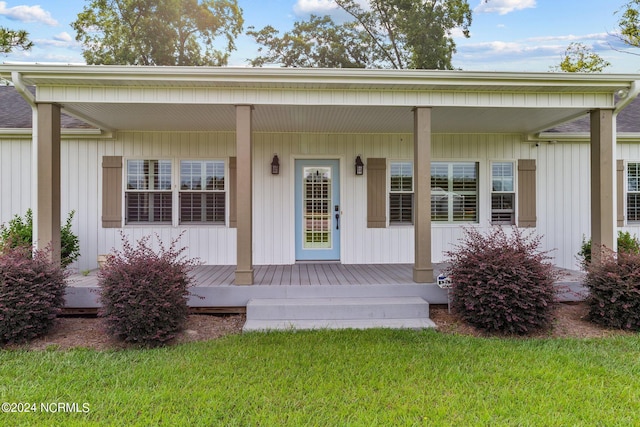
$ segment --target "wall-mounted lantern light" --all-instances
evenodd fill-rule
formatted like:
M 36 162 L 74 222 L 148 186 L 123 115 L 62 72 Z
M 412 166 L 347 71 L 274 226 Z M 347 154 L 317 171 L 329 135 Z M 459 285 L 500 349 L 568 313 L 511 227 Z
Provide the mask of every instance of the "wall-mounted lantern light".
M 360 155 L 358 155 L 355 161 L 355 174 L 358 175 L 363 175 L 364 169 L 364 163 L 363 163 L 361 158 Z
M 276 175 L 278 175 L 280 171 L 280 168 L 279 159 L 277 155 L 278 154 L 274 154 L 273 159 L 271 163 L 271 174 Z

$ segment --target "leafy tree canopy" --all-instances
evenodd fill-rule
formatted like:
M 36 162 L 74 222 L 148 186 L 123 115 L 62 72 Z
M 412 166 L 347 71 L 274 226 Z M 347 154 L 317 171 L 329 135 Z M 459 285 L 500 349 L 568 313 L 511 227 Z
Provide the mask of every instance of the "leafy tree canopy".
M 0 53 L 6 54 L 11 52 L 15 49 L 30 50 L 34 44 L 28 38 L 28 33 L 23 30 L 11 30 L 0 26 Z
M 313 67 L 342 67 L 438 69 L 452 69 L 452 56 L 457 49 L 452 35 L 454 30 L 460 30 L 465 37 L 469 37 L 469 28 L 473 14 L 467 0 L 368 0 L 366 6 L 354 0 L 335 0 L 333 1 L 353 19 L 342 24 L 336 24 L 328 17 L 311 16 L 310 20 L 296 23 L 293 30 L 280 36 L 273 27 L 266 27 L 259 31 L 252 30 L 248 32 L 261 45 L 260 52 L 267 52 L 252 61 L 253 66 L 267 63 L 278 63 L 285 66 Z
M 251 61 L 251 66 L 262 66 L 266 64 L 278 63 L 286 67 L 356 68 L 373 67 L 376 59 L 373 53 L 370 39 L 367 35 L 356 28 L 357 24 L 353 22 L 336 25 L 330 16 L 319 17 L 312 14 L 308 21 L 295 22 L 293 30 L 279 37 L 279 32 L 270 25 L 257 32 L 251 26 L 247 34 L 253 37 L 259 44 L 268 48 L 265 54 Z M 259 52 L 263 52 L 264 48 L 259 46 Z
M 607 67 L 611 65 L 608 61 L 605 60 L 585 45 L 581 43 L 571 43 L 566 49 L 564 57 L 558 66 L 551 68 L 555 71 L 572 72 L 581 72 L 592 73 L 601 72 Z
M 632 0 L 627 3 L 616 13 L 620 13 L 620 19 L 618 22 L 620 33 L 619 38 L 628 45 L 634 47 L 640 47 L 640 0 Z
M 88 64 L 155 65 L 226 65 L 230 52 L 235 49 L 235 39 L 243 29 L 242 11 L 235 0 L 91 0 L 71 25 L 77 31 L 76 40 L 83 43 L 83 55 Z M 214 43 L 220 39 L 224 39 L 223 43 Z

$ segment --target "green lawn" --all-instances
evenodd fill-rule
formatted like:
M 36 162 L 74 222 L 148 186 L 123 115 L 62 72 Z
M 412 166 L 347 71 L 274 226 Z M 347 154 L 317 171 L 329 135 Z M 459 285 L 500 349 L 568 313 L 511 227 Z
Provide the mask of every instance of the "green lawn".
M 0 401 L 37 403 L 38 413 L 0 413 L 0 425 L 258 425 L 262 426 L 343 425 L 494 425 L 587 426 L 640 425 L 640 336 L 587 340 L 532 339 L 528 340 L 485 339 L 447 335 L 432 331 L 369 330 L 272 333 L 232 336 L 216 341 L 160 349 L 99 352 L 86 350 L 33 352 L 0 351 Z M 89 404 L 88 413 L 43 413 L 39 405 L 54 402 Z

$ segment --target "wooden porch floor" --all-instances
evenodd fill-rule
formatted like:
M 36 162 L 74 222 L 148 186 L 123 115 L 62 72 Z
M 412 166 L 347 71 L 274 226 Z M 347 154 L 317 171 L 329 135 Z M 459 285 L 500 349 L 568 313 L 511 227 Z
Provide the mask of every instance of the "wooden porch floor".
M 268 265 L 254 266 L 254 285 L 285 286 L 339 285 L 406 284 L 413 284 L 413 264 L 350 264 L 328 263 L 301 263 L 290 265 Z M 234 286 L 235 265 L 205 265 L 195 267 L 192 273 L 195 280 L 195 286 L 203 287 L 222 286 Z M 70 285 L 80 287 L 97 285 L 97 271 L 92 271 L 87 276 L 77 275 L 72 276 Z M 437 272 L 439 266 L 434 266 Z

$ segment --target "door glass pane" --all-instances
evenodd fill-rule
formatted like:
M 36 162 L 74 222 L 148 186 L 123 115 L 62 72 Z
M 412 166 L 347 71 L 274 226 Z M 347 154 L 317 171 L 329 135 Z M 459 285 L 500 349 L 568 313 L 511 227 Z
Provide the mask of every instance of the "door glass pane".
M 303 167 L 303 194 L 302 207 L 303 247 L 306 249 L 328 249 L 332 247 L 332 225 L 331 208 L 332 204 L 331 195 L 331 167 Z

